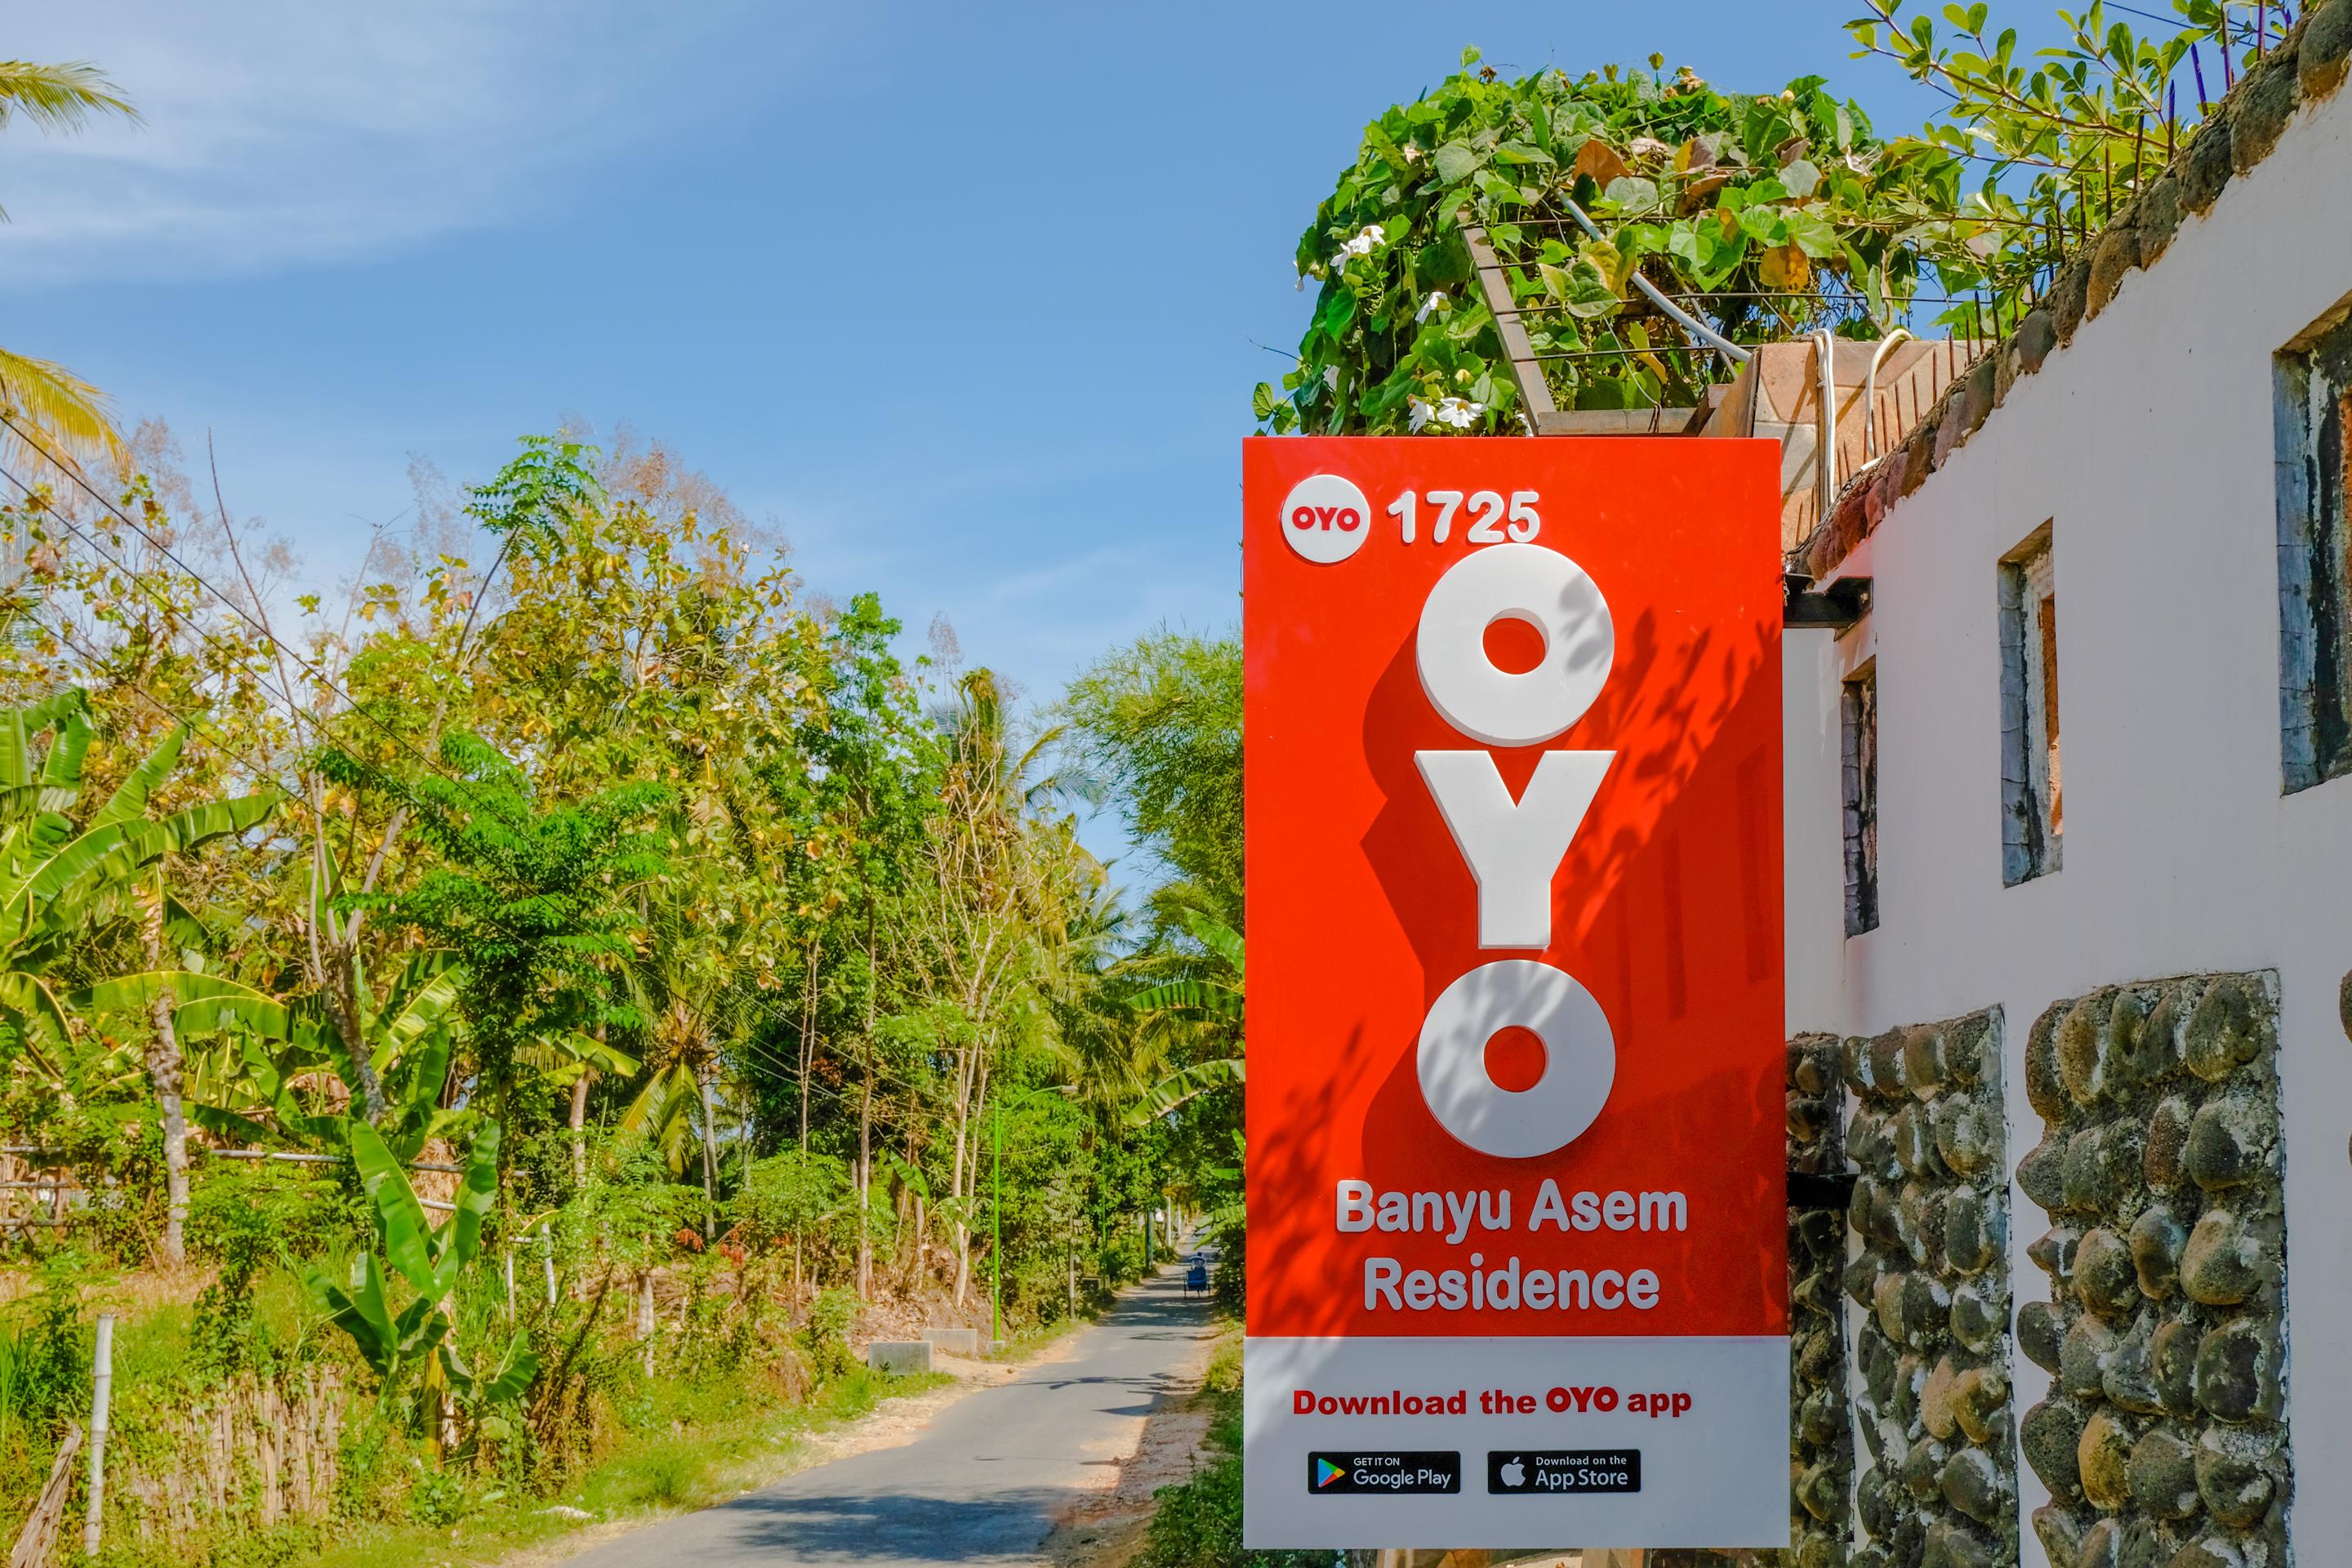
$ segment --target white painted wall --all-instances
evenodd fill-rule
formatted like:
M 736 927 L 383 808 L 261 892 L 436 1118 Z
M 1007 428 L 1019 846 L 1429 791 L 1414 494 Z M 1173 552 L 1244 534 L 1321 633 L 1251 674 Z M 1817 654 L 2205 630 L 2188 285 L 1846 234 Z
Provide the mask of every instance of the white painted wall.
M 1874 615 L 1848 636 L 1798 632 L 1787 638 L 1790 1029 L 1864 1034 L 2000 1005 L 2005 1011 L 2011 1169 L 2042 1131 L 2022 1091 L 2024 1037 L 2043 1007 L 2105 984 L 2210 971 L 2273 969 L 2279 972 L 2289 1249 L 2289 1408 L 2299 1480 L 2291 1521 L 2299 1562 L 2337 1563 L 2351 1540 L 2352 1381 L 2352 1047 L 2337 1020 L 2337 985 L 2352 963 L 2352 776 L 2281 796 L 2272 356 L 2352 292 L 2352 89 L 2304 108 L 2273 153 L 2182 229 L 2156 268 L 2130 275 L 2117 299 L 2010 397 L 1949 465 L 1895 508 L 1841 574 L 1874 577 Z M 2065 800 L 2063 869 L 2011 889 L 2001 885 L 1997 561 L 2045 521 L 2053 521 Z M 1844 673 L 1874 656 L 1878 674 L 1881 926 L 1871 934 L 1843 937 L 1838 686 Z M 2047 1222 L 2012 1188 L 2011 1259 L 2020 1303 L 2048 1292 L 2025 1250 Z M 2019 1414 L 2045 1394 L 2047 1376 L 2016 1354 Z M 2022 1521 L 2048 1499 L 2029 1468 L 2021 1466 Z M 2024 1562 L 2045 1562 L 2026 1523 Z

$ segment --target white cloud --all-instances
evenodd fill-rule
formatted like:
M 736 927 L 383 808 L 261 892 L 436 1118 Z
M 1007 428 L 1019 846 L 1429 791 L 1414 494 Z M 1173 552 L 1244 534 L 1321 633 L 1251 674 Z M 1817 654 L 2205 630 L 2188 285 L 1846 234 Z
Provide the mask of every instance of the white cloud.
M 0 198 L 13 221 L 0 235 L 0 283 L 247 274 L 371 256 L 541 213 L 572 195 L 593 160 L 678 126 L 704 125 L 777 82 L 781 39 L 750 37 L 752 0 L 647 6 L 619 0 L 419 0 L 373 9 L 299 0 L 190 5 L 185 0 L 86 0 L 72 5 L 25 9 L 11 19 L 6 50 L 20 58 L 96 61 L 143 113 L 144 126 L 97 121 L 80 135 L 47 135 L 17 119 L 0 140 Z

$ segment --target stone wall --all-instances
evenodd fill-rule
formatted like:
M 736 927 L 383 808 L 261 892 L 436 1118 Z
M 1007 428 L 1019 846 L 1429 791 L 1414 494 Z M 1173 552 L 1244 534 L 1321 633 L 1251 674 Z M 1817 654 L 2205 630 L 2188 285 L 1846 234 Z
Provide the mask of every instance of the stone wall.
M 2276 976 L 2239 973 L 2110 987 L 2052 1006 L 2034 1024 L 2027 1047 L 2027 1096 L 2047 1128 L 2042 1143 L 2019 1163 L 2018 1185 L 2051 1219 L 2030 1255 L 2051 1277 L 2051 1300 L 2026 1303 L 2018 1315 L 2020 1347 L 2056 1379 L 2053 1393 L 2023 1419 L 2022 1450 L 2056 1500 L 2034 1513 L 2034 1529 L 2055 1568 L 2285 1568 L 2292 1470 L 2284 1401 L 2285 1239 L 2276 1068 Z
M 1863 1248 L 1845 1272 L 1846 1291 L 1864 1310 L 1853 1346 L 1862 1385 L 1861 1431 L 1869 1464 L 1855 1488 L 1855 1513 L 1869 1540 L 1852 1553 L 1855 1568 L 2007 1568 L 2018 1561 L 2016 1463 L 2008 1352 L 2006 1123 L 2001 1079 L 2001 1018 L 1998 1009 L 1843 1043 L 1843 1075 L 1857 1100 L 1846 1148 L 1859 1173 L 1848 1217 Z
M 1853 1442 L 1845 1382 L 1844 1336 L 1839 1289 L 1846 1251 L 1839 1211 L 1823 1191 L 1823 1201 L 1801 1201 L 1799 1183 L 1793 1183 L 1787 1221 L 1791 1307 L 1791 1546 L 1784 1560 L 1792 1568 L 1844 1568 L 1849 1549 Z M 1786 1110 L 1790 1172 L 1800 1177 L 1835 1177 L 1846 1170 L 1842 1123 L 1844 1110 L 1837 1037 L 1827 1034 L 1801 1036 L 1789 1042 Z

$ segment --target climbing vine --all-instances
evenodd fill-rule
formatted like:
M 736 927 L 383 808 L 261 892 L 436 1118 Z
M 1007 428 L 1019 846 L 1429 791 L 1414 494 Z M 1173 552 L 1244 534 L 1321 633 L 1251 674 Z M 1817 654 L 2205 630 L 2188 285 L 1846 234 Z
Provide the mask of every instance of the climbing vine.
M 1881 139 L 1860 107 L 1807 76 L 1767 95 L 1729 93 L 1652 55 L 1648 70 L 1542 71 L 1508 81 L 1465 49 L 1460 68 L 1414 101 L 1391 107 L 1366 127 L 1356 156 L 1298 242 L 1299 285 L 1318 293 L 1292 371 L 1255 389 L 1254 414 L 1273 433 L 1510 433 L 1530 428 L 1465 235 L 1485 233 L 1556 406 L 1580 409 L 1691 407 L 1733 368 L 1729 358 L 1644 295 L 1643 279 L 1722 339 L 1743 345 L 1824 330 L 1874 339 L 1901 324 L 1984 336 L 2021 316 L 2058 265 L 2168 165 L 2241 70 L 2288 31 L 2286 6 L 2175 0 L 2179 26 L 2140 33 L 2096 3 L 2080 14 L 2060 10 L 2050 47 L 2021 50 L 2017 29 L 1995 26 L 1987 4 L 1943 5 L 1939 21 L 1896 0 L 1864 0 L 1870 14 L 1848 25 L 1859 57 L 1887 59 L 1948 101 L 1918 135 Z
M 1832 97 L 1818 78 L 1801 79 L 1775 95 L 1722 93 L 1690 72 L 1604 70 L 1577 78 L 1551 69 L 1512 82 L 1479 68 L 1475 48 L 1458 71 L 1415 102 L 1391 108 L 1366 128 L 1357 157 L 1299 241 L 1300 283 L 1320 290 L 1294 371 L 1255 393 L 1255 414 L 1275 432 L 1513 431 L 1523 427 L 1517 399 L 1463 233 L 1465 223 L 1482 227 L 1497 255 L 1557 405 L 1576 409 L 1688 405 L 1699 388 L 1722 377 L 1720 361 L 1636 290 L 1639 273 L 1734 342 L 1761 342 L 1813 327 L 1887 320 L 1907 309 L 1919 279 L 1915 249 L 1878 221 L 1885 151 L 1857 105 Z

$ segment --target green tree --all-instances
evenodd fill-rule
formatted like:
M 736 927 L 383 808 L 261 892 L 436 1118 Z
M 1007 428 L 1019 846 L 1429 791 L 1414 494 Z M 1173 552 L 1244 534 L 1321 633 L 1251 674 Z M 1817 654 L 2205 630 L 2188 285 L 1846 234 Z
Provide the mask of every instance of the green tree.
M 612 1021 L 614 1009 L 606 970 L 633 957 L 644 925 L 632 895 L 641 884 L 667 874 L 669 864 L 649 826 L 654 814 L 670 796 L 665 786 L 649 781 L 601 792 L 576 805 L 542 806 L 520 769 L 471 734 L 458 732 L 443 739 L 440 772 L 424 775 L 402 789 L 403 802 L 440 861 L 404 892 L 346 895 L 346 909 L 378 911 L 423 933 L 436 945 L 466 954 L 457 993 L 467 1024 L 465 1045 L 484 1098 L 510 1122 L 517 1087 L 544 1068 L 533 1053 Z M 329 775 L 349 787 L 374 782 L 364 765 L 346 754 L 331 754 L 321 763 Z
M 123 446 L 102 392 L 55 362 L 0 349 L 0 393 L 9 421 L 29 426 L 30 436 L 0 425 L 0 448 L 14 464 L 25 464 L 35 449 L 61 458 L 121 454 Z M 137 122 L 139 113 L 101 72 L 89 62 L 47 64 L 0 60 L 0 130 L 19 115 L 45 132 L 79 131 L 92 115 L 111 115 Z
M 1196 900 L 1234 926 L 1240 922 L 1243 879 L 1242 656 L 1238 639 L 1162 630 L 1108 654 L 1074 679 L 1062 700 L 1075 774 L 1097 803 L 1115 801 L 1130 833 Z

